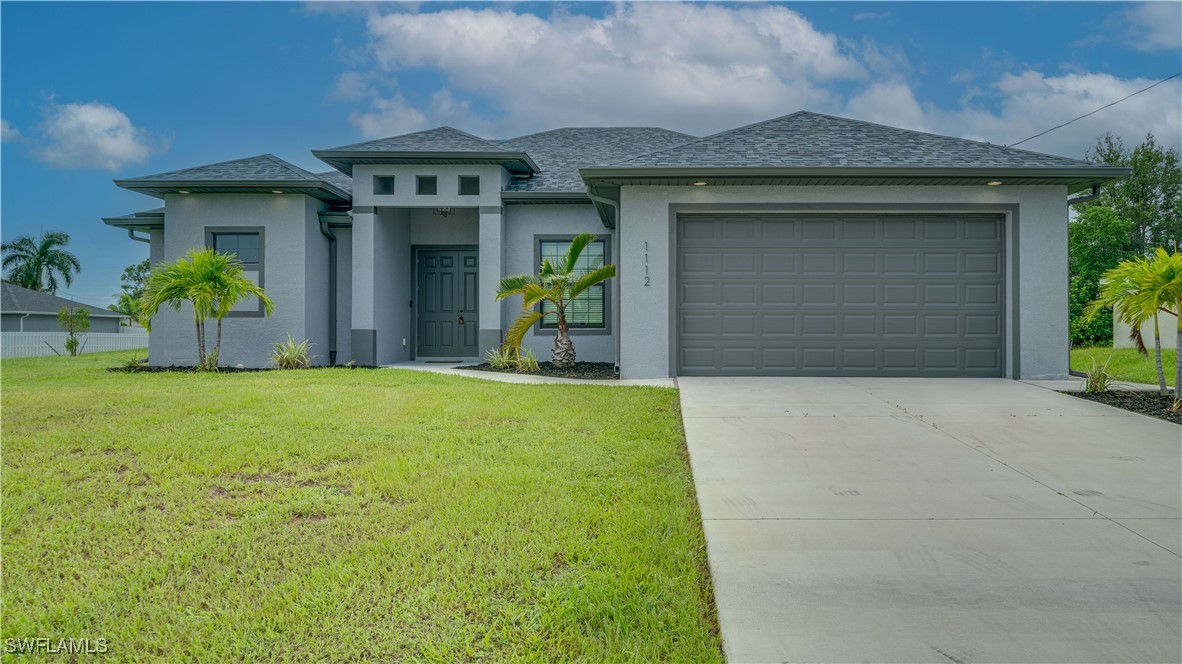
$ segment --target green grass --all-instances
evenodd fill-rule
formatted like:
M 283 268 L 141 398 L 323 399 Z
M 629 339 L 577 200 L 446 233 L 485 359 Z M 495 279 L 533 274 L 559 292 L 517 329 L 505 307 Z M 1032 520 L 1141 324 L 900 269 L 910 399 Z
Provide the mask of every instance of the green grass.
M 701 528 L 674 389 L 559 385 L 523 386 L 405 371 L 340 369 L 242 374 L 123 374 L 104 371 L 132 354 L 126 352 L 2 361 L 2 637 L 105 638 L 116 661 L 338 660 L 717 661 L 722 659 Z
M 1154 355 L 1151 347 L 1149 357 L 1142 357 L 1135 349 L 1127 348 L 1118 349 L 1110 348 L 1084 348 L 1070 350 L 1070 364 L 1072 369 L 1084 372 L 1089 371 L 1093 357 L 1099 363 L 1108 358 L 1110 362 L 1110 369 L 1119 381 L 1158 385 L 1158 380 Z M 1176 370 L 1175 351 L 1171 349 L 1163 349 L 1162 355 L 1167 384 L 1173 387 Z

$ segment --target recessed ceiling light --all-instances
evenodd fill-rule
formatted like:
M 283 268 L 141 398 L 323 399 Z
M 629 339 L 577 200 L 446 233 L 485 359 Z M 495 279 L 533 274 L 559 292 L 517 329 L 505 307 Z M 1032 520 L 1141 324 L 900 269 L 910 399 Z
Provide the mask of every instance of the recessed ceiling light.
M 692 182 L 693 186 L 706 186 L 708 182 L 702 181 L 696 181 Z
M 178 190 L 178 193 L 183 194 L 188 194 L 191 192 L 187 190 Z
M 1003 184 L 1001 181 L 993 180 L 995 181 L 990 181 L 986 183 L 989 186 L 999 186 Z
M 281 190 L 272 190 L 272 193 L 275 194 L 280 194 L 285 193 Z

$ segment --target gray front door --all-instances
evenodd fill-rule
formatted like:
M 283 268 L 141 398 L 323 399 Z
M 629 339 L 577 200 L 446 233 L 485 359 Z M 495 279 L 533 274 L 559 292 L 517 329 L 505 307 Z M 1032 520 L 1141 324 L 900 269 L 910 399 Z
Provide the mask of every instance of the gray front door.
M 679 219 L 677 241 L 677 364 L 680 375 L 869 376 L 1003 376 L 1004 304 L 1003 223 L 999 216 L 967 215 L 752 215 L 744 216 L 684 216 Z
M 478 332 L 477 290 L 478 280 L 478 255 L 476 250 L 420 250 L 417 256 L 417 322 L 416 333 L 417 357 L 473 357 L 477 355 Z

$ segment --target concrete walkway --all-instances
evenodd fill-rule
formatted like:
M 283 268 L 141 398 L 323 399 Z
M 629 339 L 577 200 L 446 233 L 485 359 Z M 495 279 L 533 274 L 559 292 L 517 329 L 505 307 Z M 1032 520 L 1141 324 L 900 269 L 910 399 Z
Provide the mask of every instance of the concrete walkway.
M 1182 654 L 1182 427 L 1009 380 L 680 378 L 679 382 L 688 443 L 704 523 L 726 655 L 736 662 L 1181 662 Z
M 527 384 L 572 384 L 597 385 L 619 387 L 625 386 L 676 387 L 674 379 L 591 380 L 541 376 L 528 374 L 502 373 L 496 372 L 460 369 L 456 367 L 480 364 L 483 360 L 472 358 L 471 360 L 453 363 L 432 363 L 420 361 L 400 363 L 386 366 L 385 368 L 420 371 L 450 375 L 454 375 L 506 383 Z

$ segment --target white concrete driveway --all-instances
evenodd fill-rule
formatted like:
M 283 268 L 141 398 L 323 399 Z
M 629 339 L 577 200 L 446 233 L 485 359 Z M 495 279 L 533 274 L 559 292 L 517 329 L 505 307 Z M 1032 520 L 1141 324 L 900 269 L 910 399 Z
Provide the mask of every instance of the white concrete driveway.
M 1009 380 L 683 378 L 679 380 L 687 438 L 704 524 L 726 655 L 733 662 L 1182 662 L 1182 427 Z

